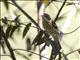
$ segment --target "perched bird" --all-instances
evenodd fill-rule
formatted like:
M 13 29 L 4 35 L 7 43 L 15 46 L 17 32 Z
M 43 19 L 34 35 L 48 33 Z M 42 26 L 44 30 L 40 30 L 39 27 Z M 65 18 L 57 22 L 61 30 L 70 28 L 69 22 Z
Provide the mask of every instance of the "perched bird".
M 58 54 L 60 53 L 61 47 L 59 40 L 60 40 L 61 34 L 59 33 L 61 33 L 56 24 L 53 20 L 51 20 L 50 16 L 48 14 L 44 13 L 42 16 L 42 22 L 44 30 L 51 36 L 53 37 L 51 38 L 55 40 L 53 41 L 51 40 L 49 41 L 52 47 L 52 52 L 51 53 L 50 60 L 51 60 L 55 59 Z
M 51 19 L 49 15 L 45 13 L 42 15 L 42 22 L 44 30 L 50 35 L 55 39 L 53 40 L 59 40 L 60 35 L 60 31 L 57 26 L 55 22 L 52 20 Z

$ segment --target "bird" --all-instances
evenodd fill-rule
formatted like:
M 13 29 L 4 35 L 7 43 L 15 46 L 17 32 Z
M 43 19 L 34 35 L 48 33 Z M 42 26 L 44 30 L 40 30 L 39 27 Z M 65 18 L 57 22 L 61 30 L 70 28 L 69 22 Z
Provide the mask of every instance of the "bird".
M 60 31 L 61 32 L 56 24 L 56 22 L 54 22 L 51 18 L 49 14 L 45 13 L 43 13 L 42 18 L 42 24 L 45 31 L 54 38 L 55 42 L 57 40 L 59 40 L 60 35 Z
M 58 54 L 60 53 L 61 47 L 60 42 L 59 41 L 61 36 L 61 32 L 58 27 L 55 21 L 54 23 L 54 20 L 52 20 L 49 14 L 45 13 L 43 13 L 42 18 L 42 24 L 44 29 L 47 33 L 48 34 L 53 38 L 51 39 L 55 39 L 53 41 L 51 40 L 49 41 L 52 47 L 52 52 L 51 53 L 50 60 L 51 60 L 55 59 Z

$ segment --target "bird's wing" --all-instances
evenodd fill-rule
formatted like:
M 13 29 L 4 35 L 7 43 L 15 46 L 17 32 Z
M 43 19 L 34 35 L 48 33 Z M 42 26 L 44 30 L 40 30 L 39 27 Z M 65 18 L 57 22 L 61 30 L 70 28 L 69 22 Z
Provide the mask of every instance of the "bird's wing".
M 57 29 L 58 29 L 58 27 L 54 21 L 51 22 L 53 23 L 51 23 L 54 28 Z

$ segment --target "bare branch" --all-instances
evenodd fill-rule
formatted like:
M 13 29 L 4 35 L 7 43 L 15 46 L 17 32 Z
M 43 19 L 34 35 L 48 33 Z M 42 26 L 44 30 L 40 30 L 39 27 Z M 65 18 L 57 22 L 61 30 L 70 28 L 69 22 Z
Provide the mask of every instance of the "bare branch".
M 28 50 L 22 49 L 13 49 L 13 51 L 19 50 L 29 52 L 42 57 L 48 59 L 50 58 L 48 58 L 43 56 L 34 52 Z
M 56 17 L 53 22 L 56 22 L 61 12 L 61 11 L 63 8 L 66 2 L 66 0 L 65 0 L 62 5 L 57 14 Z
M 74 32 L 80 28 L 80 26 L 78 27 L 74 30 L 70 32 L 66 33 L 63 33 L 63 35 L 65 35 L 70 34 Z
M 80 48 L 75 50 L 74 50 L 66 54 L 66 56 L 67 56 L 75 52 L 80 50 Z

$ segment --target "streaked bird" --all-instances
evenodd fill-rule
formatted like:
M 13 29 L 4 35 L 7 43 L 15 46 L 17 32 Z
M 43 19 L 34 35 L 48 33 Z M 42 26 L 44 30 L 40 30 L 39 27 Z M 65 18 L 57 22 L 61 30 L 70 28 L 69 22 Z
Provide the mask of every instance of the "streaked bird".
M 60 36 L 60 32 L 61 32 L 58 28 L 56 24 L 53 20 L 51 20 L 50 16 L 47 14 L 45 12 L 42 16 L 42 21 L 43 27 L 46 32 L 53 37 L 55 41 L 58 40 L 59 40 Z
M 53 20 L 51 20 L 50 16 L 48 14 L 44 13 L 42 16 L 42 22 L 44 30 L 51 36 L 52 36 L 52 39 L 54 39 L 54 43 L 51 39 L 51 42 L 49 41 L 52 47 L 52 52 L 51 53 L 50 60 L 51 60 L 55 59 L 58 54 L 60 53 L 61 47 L 60 42 L 59 41 L 61 36 L 61 32 L 58 28 L 56 24 Z

